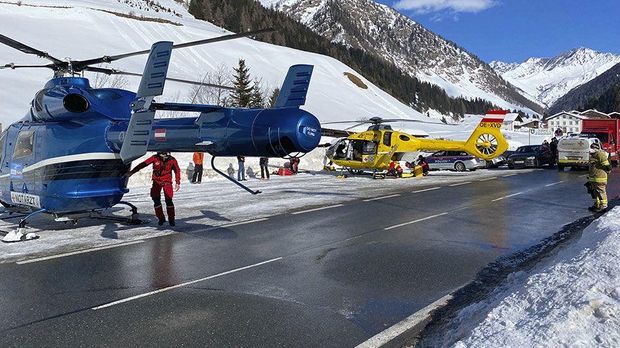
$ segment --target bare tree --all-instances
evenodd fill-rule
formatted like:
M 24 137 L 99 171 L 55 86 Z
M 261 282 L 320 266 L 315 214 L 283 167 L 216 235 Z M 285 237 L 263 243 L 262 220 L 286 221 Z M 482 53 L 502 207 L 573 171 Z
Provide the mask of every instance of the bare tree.
M 188 97 L 191 103 L 208 104 L 222 106 L 228 106 L 229 102 L 229 91 L 219 88 L 202 85 L 195 85 L 190 90 Z M 212 72 L 206 73 L 201 77 L 200 82 L 207 84 L 224 85 L 229 85 L 231 78 L 231 71 L 224 65 L 220 65 Z
M 93 78 L 88 79 L 92 88 L 113 88 L 124 89 L 129 85 L 129 81 L 126 76 L 120 75 L 109 75 L 101 73 L 95 73 Z

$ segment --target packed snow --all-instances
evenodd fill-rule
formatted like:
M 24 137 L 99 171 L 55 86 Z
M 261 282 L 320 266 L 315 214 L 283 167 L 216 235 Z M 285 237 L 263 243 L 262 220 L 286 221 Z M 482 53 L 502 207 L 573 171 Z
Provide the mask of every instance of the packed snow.
M 536 346 L 593 347 L 620 347 L 620 261 L 620 207 L 616 207 L 583 231 L 581 238 L 543 261 L 529 271 L 522 271 L 511 275 L 506 282 L 485 299 L 461 310 L 452 327 L 444 332 L 443 343 L 459 347 L 529 347 Z

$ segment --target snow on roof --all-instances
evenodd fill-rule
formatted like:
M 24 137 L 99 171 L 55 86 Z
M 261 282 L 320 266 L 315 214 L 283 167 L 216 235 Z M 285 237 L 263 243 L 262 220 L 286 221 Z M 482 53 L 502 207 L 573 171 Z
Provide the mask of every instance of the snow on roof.
M 571 116 L 569 117 L 574 117 L 580 119 L 587 119 L 587 117 L 579 114 L 573 111 L 567 112 L 568 111 L 563 111 L 561 112 L 560 112 L 548 117 L 546 120 L 547 121 L 554 118 L 564 115 Z
M 610 116 L 609 115 L 594 109 L 590 109 L 580 113 L 580 114 L 589 118 L 607 118 Z

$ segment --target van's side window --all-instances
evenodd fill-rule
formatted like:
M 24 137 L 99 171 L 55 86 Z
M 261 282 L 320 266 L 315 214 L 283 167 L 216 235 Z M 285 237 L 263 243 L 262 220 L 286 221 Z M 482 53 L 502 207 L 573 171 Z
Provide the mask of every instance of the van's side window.
M 34 131 L 30 130 L 26 131 L 21 131 L 18 136 L 13 155 L 13 159 L 23 158 L 31 155 L 33 151 L 34 145 Z

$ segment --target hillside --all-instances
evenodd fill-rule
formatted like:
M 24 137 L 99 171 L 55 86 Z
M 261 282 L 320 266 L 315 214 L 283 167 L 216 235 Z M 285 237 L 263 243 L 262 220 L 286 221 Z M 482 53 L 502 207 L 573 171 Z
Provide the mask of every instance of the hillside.
M 259 0 L 266 6 L 279 10 L 333 42 L 377 56 L 393 64 L 402 72 L 423 81 L 438 85 L 453 97 L 482 98 L 502 107 L 512 109 L 521 109 L 529 113 L 543 110 L 536 102 L 521 95 L 519 91 L 500 77 L 490 66 L 468 51 L 434 33 L 388 6 L 379 4 L 372 0 Z
M 598 52 L 587 48 L 580 48 L 562 53 L 555 57 L 547 58 L 530 58 L 521 63 L 492 62 L 491 65 L 503 78 L 534 97 L 541 103 L 547 107 L 551 107 L 555 102 L 566 94 L 572 89 L 590 81 L 620 62 L 620 56 L 609 53 Z
M 226 0 L 193 0 L 190 5 L 190 12 L 196 17 L 210 21 L 236 32 L 258 27 L 271 27 L 277 30 L 270 35 L 263 35 L 258 39 L 281 45 L 331 56 L 352 67 L 366 78 L 407 105 L 411 105 L 421 111 L 432 109 L 444 114 L 452 113 L 461 115 L 467 113 L 483 113 L 494 107 L 492 103 L 479 98 L 452 98 L 441 88 L 433 84 L 421 81 L 417 78 L 401 71 L 398 67 L 383 58 L 359 49 L 332 42 L 328 39 L 314 32 L 304 25 L 290 18 L 284 13 L 262 7 L 260 3 L 255 0 L 239 0 L 232 3 Z
M 85 59 L 149 48 L 152 43 L 159 40 L 171 40 L 177 43 L 225 35 L 227 31 L 204 21 L 195 19 L 180 3 L 172 0 L 161 0 L 157 2 L 133 0 L 103 0 L 99 1 L 79 0 L 30 0 L 20 2 L 21 6 L 9 3 L 0 3 L 0 20 L 2 24 L 2 34 L 61 58 Z M 364 78 L 353 69 L 335 59 L 325 56 L 247 39 L 241 39 L 204 46 L 174 50 L 169 76 L 188 79 L 198 79 L 223 67 L 230 72 L 241 57 L 246 60 L 253 78 L 260 79 L 265 87 L 275 88 L 281 84 L 289 66 L 296 64 L 313 64 L 315 68 L 305 109 L 313 113 L 322 121 L 356 119 L 378 115 L 407 118 L 423 118 L 421 114 L 400 102 Z M 19 70 L 0 70 L 2 85 L 0 92 L 0 122 L 7 124 L 18 120 L 26 113 L 31 99 L 51 76 L 51 71 L 23 69 Z M 0 63 L 45 64 L 45 60 L 0 45 Z M 188 101 L 191 87 L 183 84 L 168 82 L 163 100 L 176 101 Z M 114 68 L 141 73 L 147 56 L 138 56 L 113 63 Z M 360 88 L 343 74 L 350 73 L 359 77 L 368 88 Z M 129 77 L 126 82 L 126 88 L 136 90 L 138 79 Z
M 561 98 L 557 100 L 549 110 L 550 115 L 564 110 L 583 110 L 593 108 L 606 113 L 616 111 L 620 111 L 620 62 L 599 76 L 588 82 L 580 86 L 573 89 Z

